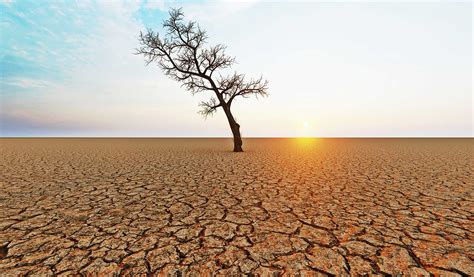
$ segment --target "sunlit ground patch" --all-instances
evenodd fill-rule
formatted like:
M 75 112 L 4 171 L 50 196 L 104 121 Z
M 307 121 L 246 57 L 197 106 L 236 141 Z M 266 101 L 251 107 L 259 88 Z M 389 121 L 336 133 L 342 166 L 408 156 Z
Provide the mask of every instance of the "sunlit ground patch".
M 320 146 L 322 141 L 321 140 L 320 138 L 310 137 L 298 137 L 293 139 L 294 143 L 295 146 L 299 149 L 311 149 L 315 147 L 319 147 Z

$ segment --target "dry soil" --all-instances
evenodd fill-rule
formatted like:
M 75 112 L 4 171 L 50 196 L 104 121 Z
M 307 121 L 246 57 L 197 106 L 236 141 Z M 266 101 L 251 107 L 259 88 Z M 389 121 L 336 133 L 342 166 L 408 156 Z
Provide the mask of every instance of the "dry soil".
M 0 139 L 0 276 L 13 276 L 25 274 L 44 275 L 91 273 L 128 275 L 162 273 L 191 275 L 199 273 L 230 275 L 249 273 L 264 275 L 283 274 L 311 276 L 404 273 L 410 276 L 449 276 L 474 275 L 474 231 L 473 139 L 244 139 L 244 153 L 231 153 L 232 143 L 230 139 Z

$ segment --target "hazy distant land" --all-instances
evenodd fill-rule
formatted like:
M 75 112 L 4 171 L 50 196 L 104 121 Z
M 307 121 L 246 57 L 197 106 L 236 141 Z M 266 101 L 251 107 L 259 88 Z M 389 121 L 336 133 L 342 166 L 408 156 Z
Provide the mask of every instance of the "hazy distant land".
M 316 276 L 373 273 L 395 274 L 402 272 L 414 276 L 434 274 L 444 276 L 474 275 L 473 205 L 473 139 L 244 139 L 244 153 L 232 153 L 232 139 L 4 139 L 0 141 L 0 275 L 78 273 L 151 273 L 177 271 L 187 274 L 194 272 L 211 272 L 226 275 L 242 273 L 311 273 Z

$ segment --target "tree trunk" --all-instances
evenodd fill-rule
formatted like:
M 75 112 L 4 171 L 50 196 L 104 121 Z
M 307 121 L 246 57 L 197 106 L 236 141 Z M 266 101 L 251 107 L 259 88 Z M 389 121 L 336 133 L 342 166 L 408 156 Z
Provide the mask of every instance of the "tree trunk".
M 233 130 L 234 148 L 233 152 L 243 152 L 242 145 L 242 141 L 240 133 L 240 125 L 234 121 L 233 123 L 234 125 L 233 129 L 232 127 L 231 127 Z
M 223 107 L 231 129 L 232 131 L 234 143 L 234 147 L 233 151 L 236 152 L 243 152 L 242 145 L 242 141 L 240 133 L 240 126 L 235 120 L 230 110 L 230 107 L 229 107 L 225 105 Z

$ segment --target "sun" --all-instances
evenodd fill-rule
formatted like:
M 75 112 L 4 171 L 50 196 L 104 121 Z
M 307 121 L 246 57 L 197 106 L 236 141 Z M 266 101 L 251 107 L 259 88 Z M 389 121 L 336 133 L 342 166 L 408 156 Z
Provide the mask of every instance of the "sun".
M 303 122 L 302 120 L 302 125 L 300 125 L 300 129 L 299 134 L 300 137 L 310 137 L 311 133 L 312 126 L 311 125 L 309 121 L 305 120 Z

